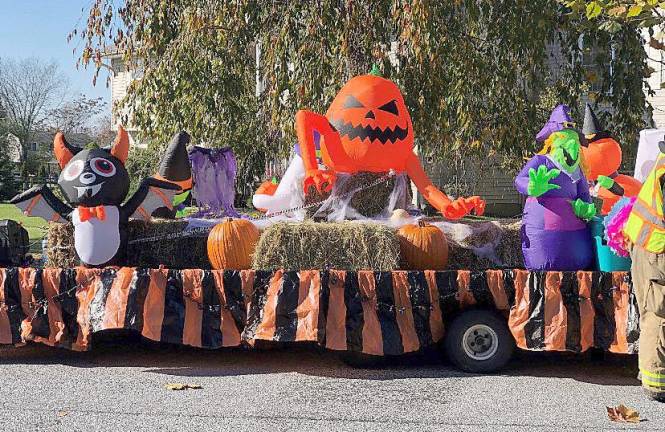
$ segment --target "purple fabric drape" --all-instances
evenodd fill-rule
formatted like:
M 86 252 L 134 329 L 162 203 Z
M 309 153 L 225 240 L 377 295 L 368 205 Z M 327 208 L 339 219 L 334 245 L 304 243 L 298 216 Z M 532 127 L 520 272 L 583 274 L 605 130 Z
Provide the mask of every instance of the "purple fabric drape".
M 234 206 L 236 169 L 237 171 L 236 159 L 230 147 L 211 149 L 195 146 L 189 150 L 189 157 L 192 167 L 192 173 L 194 181 L 193 194 L 201 210 L 196 216 L 209 215 L 215 217 L 240 217 Z

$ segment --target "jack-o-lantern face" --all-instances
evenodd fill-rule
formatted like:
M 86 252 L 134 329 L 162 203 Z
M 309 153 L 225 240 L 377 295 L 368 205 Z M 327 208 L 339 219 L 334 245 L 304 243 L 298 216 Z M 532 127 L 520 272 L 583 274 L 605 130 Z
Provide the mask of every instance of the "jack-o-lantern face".
M 340 91 L 333 101 L 327 112 L 326 116 L 331 124 L 338 132 L 346 154 L 356 162 L 358 170 L 367 171 L 386 171 L 390 169 L 404 169 L 400 165 L 413 150 L 413 133 L 412 122 L 399 89 L 392 81 L 373 75 L 363 75 L 351 79 Z

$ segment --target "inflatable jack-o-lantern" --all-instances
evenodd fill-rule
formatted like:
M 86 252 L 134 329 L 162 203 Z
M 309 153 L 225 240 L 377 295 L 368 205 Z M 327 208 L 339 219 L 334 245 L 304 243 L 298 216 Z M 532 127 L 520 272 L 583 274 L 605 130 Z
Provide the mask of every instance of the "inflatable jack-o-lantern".
M 634 197 L 638 195 L 642 184 L 635 178 L 618 173 L 622 160 L 622 151 L 619 144 L 601 124 L 590 105 L 586 103 L 585 117 L 582 131 L 586 139 L 586 144 L 582 150 L 587 169 L 588 178 L 593 184 L 593 188 L 597 189 L 597 196 L 603 201 L 601 215 L 607 215 L 617 201 L 624 197 Z
M 305 170 L 304 189 L 314 187 L 319 191 L 331 189 L 336 177 L 334 173 L 381 172 L 406 172 L 426 199 L 448 219 L 456 219 L 464 216 L 474 210 L 478 215 L 483 213 L 485 203 L 479 197 L 461 198 L 453 201 L 437 188 L 426 175 L 417 156 L 413 153 L 414 137 L 412 121 L 399 88 L 391 81 L 373 74 L 354 77 L 345 84 L 334 99 L 325 116 L 305 110 L 299 111 L 296 116 L 296 128 Z M 317 164 L 314 133 L 322 134 L 321 153 L 323 163 L 328 170 L 320 170 Z
M 414 141 L 412 122 L 399 89 L 391 81 L 372 75 L 364 75 L 352 79 L 340 90 L 325 115 L 339 134 L 341 145 L 351 165 L 349 170 L 341 169 L 341 171 L 360 171 L 383 172 L 393 169 L 406 169 L 405 163 L 412 153 Z M 340 170 L 334 164 L 341 162 L 329 157 L 324 153 L 323 158 L 325 165 L 334 170 Z

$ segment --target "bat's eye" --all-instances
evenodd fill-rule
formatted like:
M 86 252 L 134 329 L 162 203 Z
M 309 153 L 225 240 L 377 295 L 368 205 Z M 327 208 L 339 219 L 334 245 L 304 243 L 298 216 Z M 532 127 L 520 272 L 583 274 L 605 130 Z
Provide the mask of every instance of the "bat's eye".
M 62 173 L 63 177 L 66 181 L 72 181 L 80 175 L 83 170 L 84 166 L 84 162 L 81 160 L 75 160 L 68 164 L 65 168 Z
M 91 169 L 97 174 L 106 177 L 110 177 L 116 174 L 116 169 L 114 165 L 109 160 L 99 157 L 97 158 L 93 158 L 90 162 Z

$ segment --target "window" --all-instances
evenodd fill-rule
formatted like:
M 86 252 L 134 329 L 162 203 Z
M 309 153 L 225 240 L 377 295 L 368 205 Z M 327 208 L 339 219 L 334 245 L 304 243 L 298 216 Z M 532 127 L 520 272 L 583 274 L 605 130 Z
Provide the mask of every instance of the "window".
M 589 47 L 585 46 L 584 35 L 581 35 L 578 40 L 578 47 L 581 54 L 579 57 L 582 67 L 586 73 L 586 77 L 590 87 L 588 92 L 600 93 L 603 89 L 603 84 L 602 79 L 603 73 L 603 68 L 607 68 L 607 72 L 610 78 L 613 74 L 613 66 L 616 56 L 615 48 L 612 46 L 609 53 L 609 60 L 606 65 L 598 64 L 596 59 L 599 54 L 598 48 L 594 46 Z M 613 91 L 611 86 L 607 91 L 607 95 L 611 95 Z

